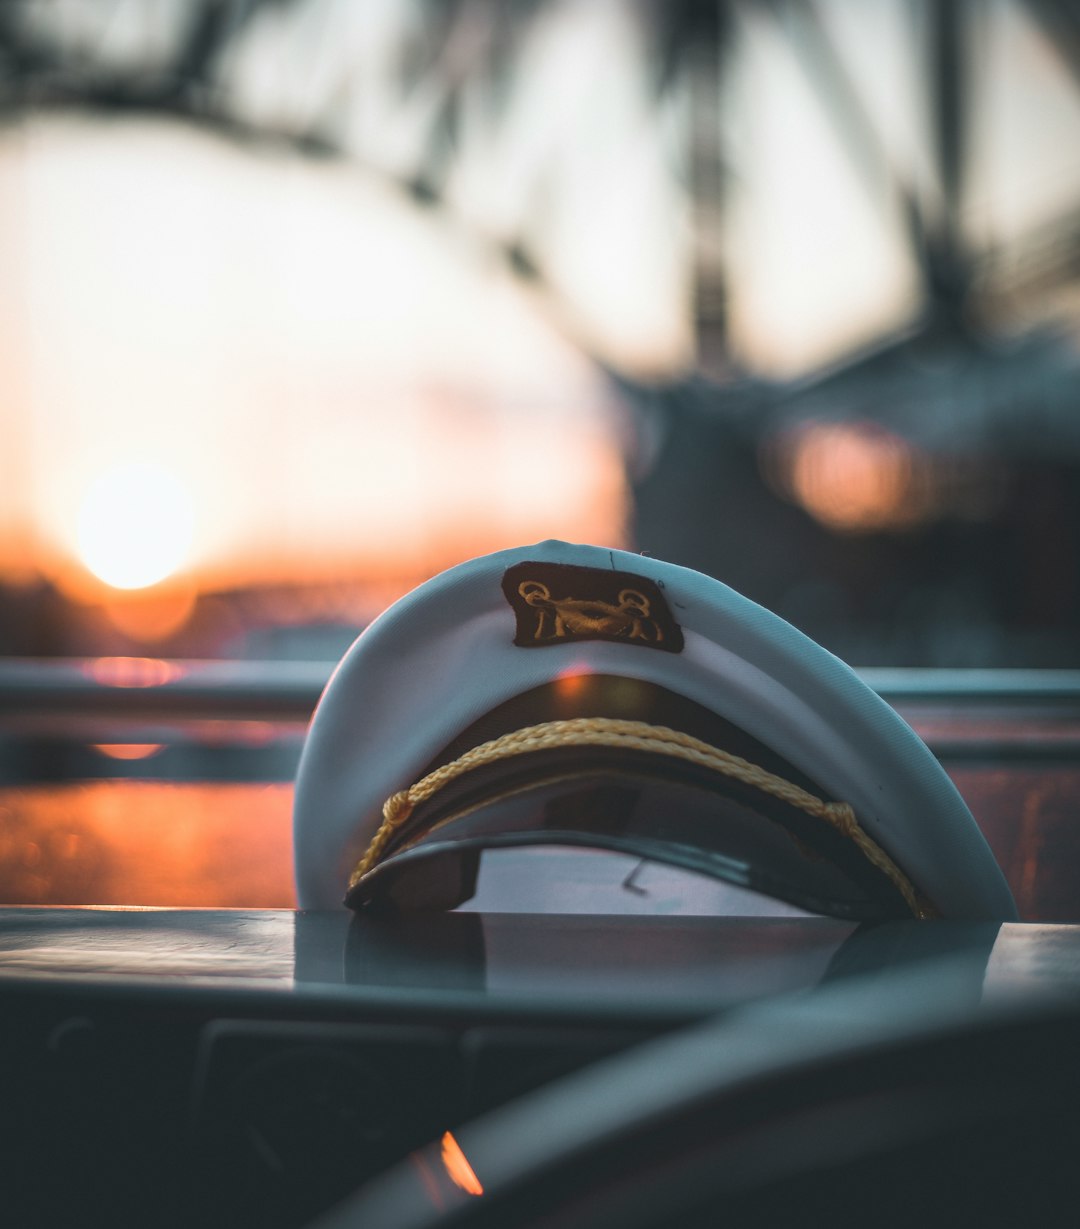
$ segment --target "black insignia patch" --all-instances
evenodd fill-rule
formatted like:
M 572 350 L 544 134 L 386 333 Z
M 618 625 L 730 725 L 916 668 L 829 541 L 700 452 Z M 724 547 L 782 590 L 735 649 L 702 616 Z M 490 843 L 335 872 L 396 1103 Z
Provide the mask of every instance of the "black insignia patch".
M 685 644 L 680 626 L 675 622 L 662 592 L 655 582 L 631 573 L 560 564 L 524 562 L 511 567 L 503 576 L 502 589 L 518 620 L 513 644 L 523 647 L 543 647 L 585 640 L 601 640 L 633 644 L 678 654 Z

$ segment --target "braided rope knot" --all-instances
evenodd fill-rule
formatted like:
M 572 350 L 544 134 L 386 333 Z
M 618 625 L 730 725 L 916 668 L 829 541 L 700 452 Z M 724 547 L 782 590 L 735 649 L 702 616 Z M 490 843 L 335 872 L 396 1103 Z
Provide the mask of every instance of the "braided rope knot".
M 855 843 L 867 859 L 892 882 L 916 917 L 929 916 L 930 910 L 901 869 L 861 827 L 849 802 L 828 802 L 761 767 L 681 731 L 632 720 L 597 717 L 584 717 L 540 723 L 511 732 L 470 749 L 458 758 L 432 771 L 413 785 L 390 796 L 383 805 L 383 821 L 349 878 L 349 890 L 378 863 L 393 836 L 407 823 L 418 805 L 430 799 L 448 784 L 476 768 L 524 754 L 568 747 L 601 746 L 653 753 L 697 764 L 757 789 L 827 823 Z
M 833 802 L 826 805 L 824 809 L 824 817 L 839 831 L 846 836 L 853 837 L 854 833 L 858 826 L 853 808 L 847 802 Z

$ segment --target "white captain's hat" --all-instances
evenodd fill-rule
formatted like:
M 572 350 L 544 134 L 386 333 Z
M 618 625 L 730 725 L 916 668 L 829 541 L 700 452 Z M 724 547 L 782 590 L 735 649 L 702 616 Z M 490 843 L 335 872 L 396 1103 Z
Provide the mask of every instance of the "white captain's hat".
M 701 573 L 627 552 L 550 541 L 474 559 L 437 576 L 392 606 L 363 632 L 338 666 L 317 707 L 301 757 L 294 809 L 296 873 L 301 908 L 453 908 L 473 895 L 480 856 L 487 849 L 540 844 L 613 850 L 705 873 L 818 913 L 860 919 L 912 916 L 1004 920 L 1017 916 L 1011 893 L 980 831 L 950 779 L 912 729 L 841 661 L 770 612 Z

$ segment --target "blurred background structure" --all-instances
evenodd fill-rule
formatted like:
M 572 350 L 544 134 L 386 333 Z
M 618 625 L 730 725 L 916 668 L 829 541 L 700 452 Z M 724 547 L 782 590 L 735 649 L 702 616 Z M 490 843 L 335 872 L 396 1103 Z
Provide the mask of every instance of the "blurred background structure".
M 290 785 L 307 717 L 331 666 L 361 627 L 410 586 L 473 554 L 552 536 L 637 549 L 708 571 L 780 613 L 850 661 L 912 722 L 952 774 L 995 850 L 1027 919 L 1074 920 L 1079 676 L 1029 668 L 1080 666 L 1080 4 L 1067 0 L 41 0 L 0 3 L 0 901 L 23 903 L 290 906 Z M 894 667 L 1023 667 L 1015 674 L 890 670 Z
M 370 0 L 10 0 L 0 8 L 0 653 L 336 659 L 357 629 L 400 593 L 439 569 L 488 550 L 550 535 L 630 547 L 704 569 L 774 609 L 858 665 L 1080 665 L 1080 6 L 1045 0 Z

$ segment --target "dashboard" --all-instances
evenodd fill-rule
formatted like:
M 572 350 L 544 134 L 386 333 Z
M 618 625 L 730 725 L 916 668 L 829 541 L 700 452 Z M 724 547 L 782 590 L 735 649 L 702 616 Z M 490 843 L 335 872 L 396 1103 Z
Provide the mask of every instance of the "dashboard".
M 61 667 L 18 673 L 0 679 L 5 779 L 0 798 L 9 844 L 0 927 L 0 1112 L 5 1219 L 12 1224 L 343 1226 L 711 1224 L 720 1199 L 737 1225 L 789 1218 L 836 1225 L 873 1206 L 876 1224 L 958 1215 L 982 1189 L 981 1223 L 1019 1223 L 1001 1187 L 1042 1191 L 1038 1224 L 1072 1199 L 1063 1144 L 1076 1136 L 1073 1046 L 1080 987 L 1080 902 L 1075 891 L 1076 681 L 1070 674 L 972 679 L 893 677 L 891 694 L 960 783 L 1021 903 L 1022 923 L 896 922 L 871 926 L 706 897 L 665 880 L 617 875 L 606 895 L 589 879 L 543 892 L 483 890 L 468 910 L 384 917 L 288 908 L 287 845 L 275 832 L 302 711 L 319 679 L 221 681 L 189 667 L 147 687 L 122 688 Z M 160 747 L 145 758 L 109 758 L 98 747 Z M 943 1194 L 942 1157 L 963 1177 Z M 837 1177 L 859 1199 L 837 1205 Z M 26 864 L 31 823 L 40 857 Z M 102 796 L 122 819 L 102 821 Z M 83 900 L 70 899 L 82 865 Z
M 845 983 L 906 973 L 948 959 L 950 1002 L 975 1016 L 997 1003 L 1075 998 L 1080 992 L 1080 927 L 1030 924 L 898 923 L 869 927 L 817 918 L 658 917 L 454 913 L 377 921 L 335 913 L 13 908 L 0 911 L 0 1029 L 5 1070 L 6 1198 L 25 1210 L 19 1223 L 58 1224 L 92 1212 L 104 1223 L 302 1225 L 410 1153 L 515 1100 L 597 1062 L 765 1004 L 808 998 Z

